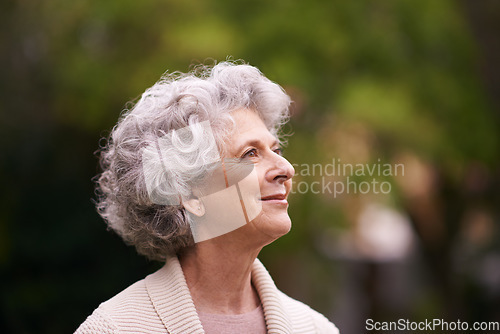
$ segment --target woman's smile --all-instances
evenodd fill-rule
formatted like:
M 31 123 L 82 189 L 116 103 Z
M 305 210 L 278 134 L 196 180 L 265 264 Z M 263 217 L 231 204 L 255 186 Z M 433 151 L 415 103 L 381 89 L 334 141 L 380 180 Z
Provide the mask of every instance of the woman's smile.
M 270 204 L 283 205 L 288 206 L 287 195 L 289 194 L 285 193 L 277 193 L 277 194 L 266 196 L 261 197 L 261 199 L 260 199 L 263 203 Z

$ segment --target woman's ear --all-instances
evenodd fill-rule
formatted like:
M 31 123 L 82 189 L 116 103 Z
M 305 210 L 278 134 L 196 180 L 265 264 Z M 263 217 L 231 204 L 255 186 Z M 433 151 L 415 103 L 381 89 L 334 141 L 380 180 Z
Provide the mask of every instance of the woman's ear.
M 202 202 L 199 198 L 195 197 L 191 197 L 190 199 L 183 199 L 182 202 L 183 207 L 188 211 L 196 216 L 201 217 L 205 214 L 205 208 Z

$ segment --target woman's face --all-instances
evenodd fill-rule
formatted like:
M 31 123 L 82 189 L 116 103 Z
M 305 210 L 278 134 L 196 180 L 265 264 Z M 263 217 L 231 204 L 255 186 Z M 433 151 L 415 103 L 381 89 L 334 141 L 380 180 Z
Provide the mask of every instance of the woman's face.
M 226 151 L 224 158 L 240 160 L 244 163 L 252 164 L 257 177 L 259 186 L 257 200 L 261 209 L 260 213 L 248 223 L 248 228 L 252 228 L 273 240 L 287 233 L 291 226 L 291 221 L 287 211 L 288 207 L 287 198 L 291 189 L 294 170 L 292 166 L 281 154 L 281 150 L 278 141 L 269 131 L 256 112 L 246 109 L 240 109 L 231 113 L 235 122 L 235 130 L 228 140 L 225 147 Z

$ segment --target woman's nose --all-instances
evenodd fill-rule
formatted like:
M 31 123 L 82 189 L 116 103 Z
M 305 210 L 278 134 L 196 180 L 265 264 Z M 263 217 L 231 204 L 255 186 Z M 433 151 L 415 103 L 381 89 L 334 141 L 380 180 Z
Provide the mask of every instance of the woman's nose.
M 295 171 L 292 165 L 281 155 L 275 154 L 273 158 L 272 162 L 266 174 L 267 181 L 271 182 L 274 181 L 278 181 L 282 183 L 290 179 L 295 175 Z

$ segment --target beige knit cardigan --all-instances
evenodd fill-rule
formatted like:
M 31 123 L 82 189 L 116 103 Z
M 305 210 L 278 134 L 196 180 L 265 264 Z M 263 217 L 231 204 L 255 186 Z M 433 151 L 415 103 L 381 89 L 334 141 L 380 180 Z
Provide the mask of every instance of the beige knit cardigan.
M 184 334 L 192 333 L 202 334 L 204 331 L 193 302 L 181 267 L 177 257 L 170 257 L 164 267 L 142 280 L 137 282 L 98 307 L 74 333 L 79 334 L 112 334 L 138 333 L 151 334 L 155 333 Z M 322 315 L 306 305 L 287 296 L 278 290 L 269 274 L 258 258 L 254 263 L 252 269 L 252 281 L 260 297 L 262 303 L 268 333 L 318 333 L 339 334 L 338 329 Z

